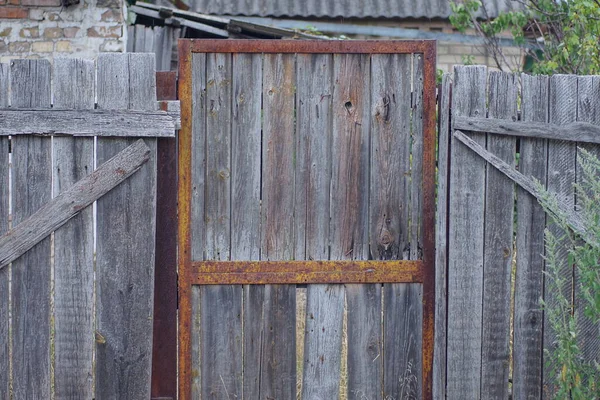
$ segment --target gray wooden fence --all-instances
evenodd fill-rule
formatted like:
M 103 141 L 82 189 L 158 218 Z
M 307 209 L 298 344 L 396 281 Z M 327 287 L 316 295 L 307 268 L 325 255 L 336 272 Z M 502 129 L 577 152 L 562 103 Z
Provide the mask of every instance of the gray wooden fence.
M 177 64 L 177 41 L 180 37 L 181 29 L 170 26 L 158 26 L 150 27 L 139 24 L 137 25 L 129 25 L 127 31 L 127 52 L 136 52 L 155 53 L 156 57 L 156 71 L 169 71 L 176 68 Z
M 530 177 L 541 181 L 573 213 L 576 201 L 573 185 L 581 175 L 578 171 L 579 145 L 600 155 L 600 77 L 557 75 L 553 77 L 518 75 L 487 71 L 484 66 L 468 66 L 455 69 L 454 75 L 444 77 L 440 98 L 440 121 L 438 206 L 436 355 L 434 371 L 435 398 L 462 399 L 507 399 L 511 393 L 514 399 L 550 398 L 552 394 L 552 377 L 543 348 L 553 349 L 555 338 L 540 304 L 541 298 L 552 305 L 555 295 L 544 284 L 544 229 L 557 230 L 532 194 Z M 581 314 L 581 305 L 575 305 L 582 331 L 580 344 L 588 361 L 600 361 L 600 331 Z M 565 264 L 562 272 L 577 300 L 577 269 Z M 508 178 L 501 169 L 513 178 Z
M 0 399 L 101 398 L 149 399 L 150 395 L 154 274 L 156 158 L 156 136 L 174 136 L 174 121 L 166 113 L 157 111 L 154 54 L 101 54 L 97 62 L 77 59 L 55 59 L 52 66 L 45 60 L 13 60 L 10 65 L 0 63 Z M 162 120 L 163 129 L 133 129 L 134 134 L 147 136 L 143 141 L 127 137 L 141 115 Z M 75 117 L 72 112 L 64 114 L 65 110 L 78 110 Z

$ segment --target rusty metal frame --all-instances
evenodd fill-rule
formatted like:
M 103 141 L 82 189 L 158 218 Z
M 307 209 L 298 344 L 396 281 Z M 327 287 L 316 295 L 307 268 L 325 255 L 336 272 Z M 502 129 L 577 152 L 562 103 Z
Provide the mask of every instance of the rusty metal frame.
M 435 153 L 436 131 L 436 42 L 428 40 L 403 41 L 393 40 L 367 41 L 224 40 L 188 40 L 179 40 L 179 96 L 181 103 L 181 129 L 178 142 L 179 156 L 178 206 L 179 216 L 178 242 L 179 304 L 179 399 L 186 400 L 191 398 L 191 351 L 190 344 L 192 315 L 191 292 L 192 285 L 204 284 L 325 283 L 359 283 L 410 282 L 423 284 L 422 369 L 423 399 L 432 400 L 435 297 Z M 415 261 L 370 261 L 366 262 L 348 261 L 259 262 L 194 262 L 191 258 L 191 233 L 190 226 L 191 204 L 191 151 L 192 117 L 192 53 L 314 53 L 349 54 L 402 54 L 421 53 L 424 58 L 423 81 L 423 180 L 422 184 L 423 204 L 422 226 L 423 232 L 423 259 Z

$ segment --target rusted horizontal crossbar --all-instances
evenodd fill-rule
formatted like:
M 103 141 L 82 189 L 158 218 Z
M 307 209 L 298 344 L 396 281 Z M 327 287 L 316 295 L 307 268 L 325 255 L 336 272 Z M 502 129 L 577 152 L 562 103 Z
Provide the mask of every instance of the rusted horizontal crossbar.
M 356 261 L 347 260 L 343 261 L 201 261 L 192 263 L 191 283 L 198 285 L 225 284 L 303 284 L 326 283 L 416 283 L 423 282 L 423 264 L 421 260 L 411 261 L 406 260 L 384 261 Z
M 347 54 L 384 54 L 423 53 L 434 46 L 435 41 L 431 40 L 398 41 L 390 40 L 356 41 L 320 41 L 306 40 L 300 41 L 292 40 L 278 41 L 256 40 L 229 40 L 207 39 L 190 39 L 182 42 L 183 52 L 188 52 L 184 47 L 189 46 L 190 52 L 215 53 L 309 53 L 313 54 L 320 53 Z

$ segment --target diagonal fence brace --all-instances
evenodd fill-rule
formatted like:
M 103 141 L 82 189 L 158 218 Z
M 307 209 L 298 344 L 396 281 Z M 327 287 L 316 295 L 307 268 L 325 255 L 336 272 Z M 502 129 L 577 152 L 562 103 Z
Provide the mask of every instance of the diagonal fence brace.
M 94 202 L 135 173 L 150 159 L 150 149 L 141 138 L 107 161 L 89 175 L 82 179 L 50 201 L 21 223 L 0 237 L 0 270 L 24 254 L 38 243 Z

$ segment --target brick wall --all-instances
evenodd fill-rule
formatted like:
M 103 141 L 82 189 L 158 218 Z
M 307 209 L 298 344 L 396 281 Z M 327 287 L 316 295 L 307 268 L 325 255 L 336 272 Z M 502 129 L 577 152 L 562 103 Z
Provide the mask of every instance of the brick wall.
M 88 58 L 93 58 L 101 51 L 122 52 L 125 48 L 125 34 L 124 23 L 125 11 L 123 0 L 81 0 L 80 4 L 62 7 L 61 0 L 0 0 L 0 62 L 6 62 L 14 58 L 50 58 L 54 56 L 67 55 Z

